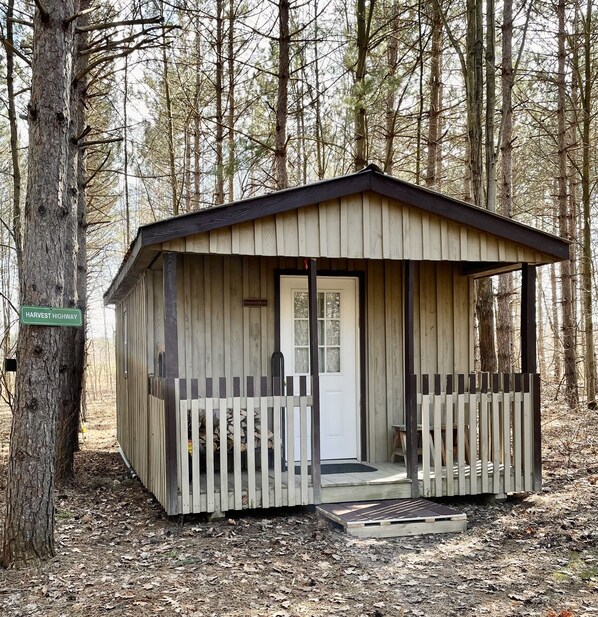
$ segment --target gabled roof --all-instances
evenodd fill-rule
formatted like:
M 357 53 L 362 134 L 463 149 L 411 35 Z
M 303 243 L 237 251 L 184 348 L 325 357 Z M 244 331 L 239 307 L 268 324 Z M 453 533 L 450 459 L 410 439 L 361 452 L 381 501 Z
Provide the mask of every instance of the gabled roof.
M 569 259 L 569 243 L 563 239 L 467 203 L 417 185 L 412 184 L 382 173 L 376 166 L 371 165 L 359 172 L 336 178 L 280 191 L 174 217 L 140 227 L 136 237 L 122 263 L 118 273 L 104 296 L 106 304 L 114 302 L 124 295 L 132 283 L 131 278 L 147 267 L 155 255 L 155 250 L 150 250 L 151 245 L 158 248 L 162 243 L 192 235 L 262 218 L 362 192 L 369 191 L 439 217 L 521 245 L 553 257 L 555 261 Z

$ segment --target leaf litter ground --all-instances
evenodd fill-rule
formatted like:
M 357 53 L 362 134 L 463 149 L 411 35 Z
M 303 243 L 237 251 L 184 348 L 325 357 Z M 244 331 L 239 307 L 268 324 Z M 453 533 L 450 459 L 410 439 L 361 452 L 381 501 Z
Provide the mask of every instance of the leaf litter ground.
M 541 493 L 515 496 L 500 504 L 471 499 L 456 499 L 445 502 L 467 513 L 470 528 L 462 534 L 386 539 L 355 539 L 330 528 L 309 509 L 300 509 L 241 513 L 227 520 L 209 523 L 199 517 L 169 520 L 154 499 L 128 471 L 116 450 L 113 401 L 92 404 L 88 413 L 89 431 L 77 460 L 77 480 L 75 486 L 58 491 L 56 501 L 56 558 L 38 567 L 19 571 L 0 570 L 0 615 L 60 617 L 179 615 L 190 617 L 225 616 L 322 616 L 355 617 L 476 615 L 566 617 L 598 614 L 598 415 L 594 412 L 570 413 L 551 403 L 544 411 L 544 489 Z M 0 410 L 0 501 L 3 509 L 10 414 Z

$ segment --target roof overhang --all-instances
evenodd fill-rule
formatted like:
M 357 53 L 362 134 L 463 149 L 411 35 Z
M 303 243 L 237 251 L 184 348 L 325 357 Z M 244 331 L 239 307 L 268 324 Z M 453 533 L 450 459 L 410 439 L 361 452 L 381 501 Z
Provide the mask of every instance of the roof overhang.
M 149 266 L 164 242 L 241 223 L 366 191 L 371 191 L 442 218 L 486 232 L 503 239 L 518 243 L 561 261 L 569 258 L 569 243 L 563 239 L 470 204 L 384 174 L 373 165 L 364 170 L 353 174 L 280 191 L 170 218 L 140 227 L 113 281 L 104 295 L 104 304 L 113 304 L 124 298 L 137 280 L 137 276 Z M 490 264 L 491 268 L 478 273 L 470 272 L 475 276 L 487 276 L 492 269 L 508 271 L 520 268 L 520 264 Z

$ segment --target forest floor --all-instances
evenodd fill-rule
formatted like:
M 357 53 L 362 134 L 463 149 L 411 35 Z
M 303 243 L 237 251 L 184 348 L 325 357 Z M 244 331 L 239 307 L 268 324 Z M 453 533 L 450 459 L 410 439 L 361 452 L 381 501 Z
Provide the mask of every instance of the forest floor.
M 244 513 L 223 521 L 209 523 L 197 516 L 170 521 L 150 494 L 128 472 L 116 450 L 113 400 L 89 404 L 87 437 L 77 458 L 76 486 L 58 492 L 56 502 L 56 557 L 42 566 L 19 571 L 0 571 L 0 614 L 4 616 L 111 616 L 182 615 L 190 617 L 219 616 L 434 616 L 469 615 L 569 617 L 598 614 L 598 415 L 590 412 L 569 413 L 550 403 L 544 408 L 544 491 L 490 504 L 468 498 L 445 502 L 468 514 L 468 531 L 459 534 L 385 539 L 356 539 L 331 529 L 309 509 Z M 10 414 L 0 409 L 0 506 L 4 500 L 5 472 Z

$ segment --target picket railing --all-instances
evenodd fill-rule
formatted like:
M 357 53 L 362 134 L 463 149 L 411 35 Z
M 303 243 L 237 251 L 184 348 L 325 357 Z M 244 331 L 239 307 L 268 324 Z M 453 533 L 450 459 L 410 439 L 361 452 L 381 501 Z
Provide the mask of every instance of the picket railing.
M 433 376 L 433 385 L 428 375 L 422 375 L 417 397 L 418 432 L 421 443 L 421 464 L 420 475 L 424 496 L 460 495 L 492 493 L 497 494 L 537 490 L 540 482 L 539 437 L 539 376 L 527 374 L 483 374 L 477 375 L 467 375 L 448 376 L 444 380 L 438 375 Z
M 233 378 L 231 382 L 223 378 L 219 379 L 216 393 L 211 379 L 206 379 L 202 395 L 198 394 L 198 379 L 175 379 L 174 384 L 177 413 L 177 453 L 179 513 L 195 513 L 314 504 L 310 453 L 312 398 L 307 389 L 307 380 L 304 376 L 298 380 L 288 377 L 284 389 L 280 379 L 271 380 L 261 377 L 256 385 L 254 378 L 249 377 L 243 394 L 240 378 Z
M 166 504 L 167 494 L 166 469 L 165 424 L 165 380 L 151 377 L 148 384 L 148 449 L 149 479 L 146 488 L 152 492 L 161 504 Z

